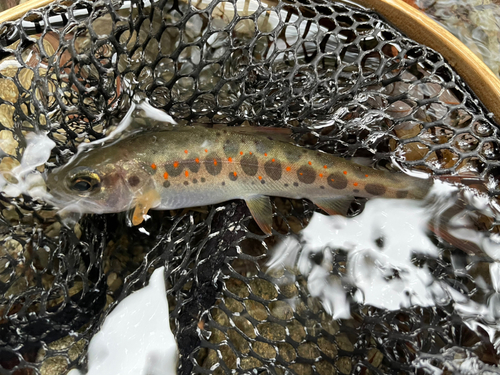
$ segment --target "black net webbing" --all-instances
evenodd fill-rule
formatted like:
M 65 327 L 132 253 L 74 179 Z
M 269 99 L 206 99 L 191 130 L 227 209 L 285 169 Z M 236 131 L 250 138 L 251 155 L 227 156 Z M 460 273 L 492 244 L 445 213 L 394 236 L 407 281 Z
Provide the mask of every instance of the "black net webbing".
M 134 100 L 144 100 L 171 115 L 180 124 L 201 123 L 293 127 L 298 145 L 347 157 L 369 158 L 380 169 L 398 162 L 403 168 L 439 175 L 464 175 L 483 182 L 476 185 L 495 200 L 499 192 L 500 152 L 498 129 L 491 116 L 440 54 L 403 36 L 377 15 L 344 4 L 319 0 L 285 1 L 269 4 L 258 1 L 196 2 L 169 1 L 62 0 L 0 26 L 0 171 L 5 175 L 20 162 L 29 132 L 46 132 L 57 145 L 45 169 L 65 164 L 81 143 L 96 140 L 120 121 Z M 152 219 L 141 225 L 149 234 L 127 227 L 122 214 L 86 215 L 72 228 L 62 226 L 54 209 L 25 195 L 13 199 L 1 194 L 0 203 L 0 374 L 62 374 L 75 367 L 85 368 L 85 353 L 89 342 L 110 310 L 130 293 L 144 286 L 154 269 L 165 265 L 171 324 L 180 349 L 179 374 L 401 374 L 426 373 L 416 365 L 423 359 L 448 374 L 456 372 L 461 360 L 475 358 L 479 371 L 495 371 L 499 356 L 492 340 L 481 328 L 471 330 L 449 300 L 433 307 L 415 307 L 392 311 L 351 303 L 352 319 L 334 319 L 308 290 L 307 277 L 294 269 L 267 270 L 268 250 L 286 237 L 297 237 L 317 208 L 309 201 L 274 198 L 274 236 L 262 237 L 242 200 L 189 210 L 151 212 Z M 441 254 L 437 258 L 423 257 L 414 260 L 469 298 L 481 303 L 494 292 L 488 282 L 477 285 L 478 275 L 488 279 L 488 257 L 467 254 L 434 237 Z M 340 280 L 346 272 L 346 253 L 341 249 L 325 249 L 333 259 L 329 273 Z M 497 233 L 499 228 L 493 218 L 477 215 L 478 231 Z M 463 261 L 457 273 L 457 257 Z M 345 285 L 347 295 L 356 292 Z

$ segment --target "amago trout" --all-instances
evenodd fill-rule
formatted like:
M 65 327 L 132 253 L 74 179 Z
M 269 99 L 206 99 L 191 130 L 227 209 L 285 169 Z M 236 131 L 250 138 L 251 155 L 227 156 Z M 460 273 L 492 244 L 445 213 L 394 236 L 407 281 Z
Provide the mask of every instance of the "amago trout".
M 80 154 L 69 163 L 48 176 L 47 185 L 56 205 L 86 213 L 114 213 L 134 208 L 132 219 L 134 225 L 140 224 L 149 209 L 175 209 L 214 204 L 233 199 L 244 199 L 253 217 L 264 233 L 270 234 L 272 225 L 272 208 L 268 195 L 292 198 L 307 198 L 329 214 L 346 214 L 354 196 L 370 198 L 376 197 L 422 199 L 427 193 L 433 181 L 408 176 L 404 174 L 372 169 L 325 153 L 302 148 L 281 140 L 279 135 L 275 136 L 270 128 L 244 128 L 240 127 L 208 128 L 197 126 L 187 126 L 161 131 L 143 131 L 106 146 Z

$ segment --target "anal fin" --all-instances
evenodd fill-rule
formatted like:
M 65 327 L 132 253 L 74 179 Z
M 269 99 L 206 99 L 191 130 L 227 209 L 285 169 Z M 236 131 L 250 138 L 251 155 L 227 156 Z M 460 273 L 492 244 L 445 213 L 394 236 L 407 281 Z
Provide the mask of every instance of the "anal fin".
M 272 221 L 273 215 L 272 206 L 269 197 L 265 196 L 257 195 L 259 196 L 253 196 L 245 199 L 247 206 L 249 209 L 251 214 L 258 225 L 263 232 L 268 235 L 272 235 Z
M 134 202 L 135 206 L 131 213 L 131 221 L 134 226 L 138 225 L 142 223 L 144 219 L 144 217 L 150 209 L 156 207 L 160 202 L 160 197 L 157 191 L 153 190 L 148 190 L 147 192 L 137 197 Z
M 354 197 L 346 196 L 329 198 L 316 198 L 312 199 L 313 203 L 317 205 L 320 208 L 327 213 L 331 215 L 339 215 L 346 216 L 348 211 L 351 204 L 354 200 Z

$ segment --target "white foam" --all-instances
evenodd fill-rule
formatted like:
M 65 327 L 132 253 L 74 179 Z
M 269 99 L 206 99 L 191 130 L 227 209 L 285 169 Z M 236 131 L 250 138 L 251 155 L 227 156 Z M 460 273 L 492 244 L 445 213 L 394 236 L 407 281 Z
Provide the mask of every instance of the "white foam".
M 88 352 L 88 363 L 89 369 L 86 375 L 107 375 L 111 374 L 124 375 L 177 375 L 178 350 L 175 339 L 170 329 L 168 303 L 167 303 L 163 273 L 165 268 L 161 267 L 153 272 L 148 286 L 132 294 L 119 303 L 106 319 L 101 329 L 91 340 Z M 72 370 L 68 375 L 83 375 L 79 370 Z
M 326 311 L 336 318 L 349 316 L 349 305 L 343 285 L 358 288 L 353 298 L 356 302 L 384 309 L 394 310 L 411 306 L 433 306 L 454 301 L 456 309 L 471 327 L 476 327 L 479 320 L 496 321 L 500 310 L 500 263 L 494 263 L 489 267 L 495 293 L 485 304 L 479 304 L 441 280 L 435 278 L 426 266 L 417 266 L 411 261 L 413 255 L 420 254 L 435 258 L 439 257 L 439 250 L 430 240 L 428 234 L 430 220 L 455 204 L 457 188 L 439 182 L 433 187 L 431 197 L 425 202 L 409 200 L 377 199 L 368 201 L 363 212 L 356 217 L 329 216 L 314 212 L 309 224 L 301 233 L 301 241 L 291 237 L 287 238 L 273 249 L 271 258 L 268 264 L 269 268 L 286 267 L 297 267 L 302 275 L 307 276 L 309 293 L 320 299 Z M 464 239 L 477 241 L 477 247 L 495 259 L 500 259 L 500 246 L 495 237 L 476 232 L 464 234 Z M 331 249 L 341 249 L 347 252 L 347 274 L 341 278 L 331 279 L 330 268 L 334 260 Z M 323 261 L 320 265 L 312 261 L 314 253 L 321 253 Z M 496 325 L 488 333 L 494 341 Z M 482 202 L 475 201 L 476 205 L 485 206 Z
M 55 144 L 46 134 L 33 132 L 26 135 L 26 140 L 27 144 L 19 165 L 7 173 L 11 176 L 8 182 L 4 175 L 0 174 L 0 189 L 6 196 L 15 197 L 25 194 L 30 196 L 36 199 L 40 198 L 42 199 L 46 198 L 45 183 L 41 173 L 36 170 L 36 168 L 46 163 L 50 157 L 51 151 Z M 18 182 L 13 182 L 13 177 Z

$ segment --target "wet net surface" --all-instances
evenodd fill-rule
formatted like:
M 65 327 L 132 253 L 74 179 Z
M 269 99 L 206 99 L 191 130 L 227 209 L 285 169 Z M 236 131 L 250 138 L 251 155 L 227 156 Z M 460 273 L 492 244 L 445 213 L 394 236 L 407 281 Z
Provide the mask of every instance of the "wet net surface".
M 181 123 L 243 124 L 294 128 L 296 144 L 342 156 L 369 158 L 377 168 L 390 167 L 395 162 L 409 170 L 420 170 L 435 175 L 466 175 L 495 202 L 498 192 L 500 150 L 497 127 L 460 78 L 439 54 L 402 36 L 376 15 L 341 4 L 309 1 L 268 4 L 253 2 L 185 3 L 177 1 L 139 2 L 67 1 L 58 2 L 0 27 L 0 169 L 5 175 L 20 162 L 29 132 L 46 132 L 57 145 L 43 170 L 65 164 L 81 142 L 96 140 L 118 123 L 134 100 L 145 99 Z M 432 307 L 416 307 L 390 311 L 351 302 L 351 319 L 333 319 L 330 311 L 309 290 L 307 277 L 292 267 L 279 270 L 268 268 L 269 250 L 284 238 L 299 236 L 317 208 L 307 200 L 274 199 L 274 236 L 265 238 L 251 218 L 244 202 L 234 201 L 194 210 L 152 212 L 152 219 L 141 225 L 150 235 L 126 226 L 122 215 L 85 215 L 72 229 L 61 225 L 54 209 L 25 196 L 14 198 L 0 195 L 0 374 L 59 374 L 76 367 L 85 368 L 87 345 L 110 310 L 130 293 L 143 287 L 154 269 L 165 265 L 171 323 L 179 346 L 179 373 L 223 374 L 230 373 L 285 374 L 391 374 L 426 373 L 422 362 L 450 373 L 462 373 L 459 366 L 467 360 L 475 362 L 477 372 L 494 373 L 498 360 L 495 337 L 479 326 L 472 330 L 449 298 Z M 465 297 L 481 303 L 497 295 L 488 276 L 489 256 L 464 252 L 437 237 L 432 238 L 441 251 L 437 258 L 415 256 L 414 263 L 429 268 L 436 278 L 449 284 Z M 310 261 L 325 267 L 332 282 L 338 282 L 346 273 L 347 256 L 344 250 L 325 248 Z M 477 229 L 490 234 L 499 232 L 494 218 L 475 214 Z M 342 284 L 348 297 L 357 291 L 346 283 Z

